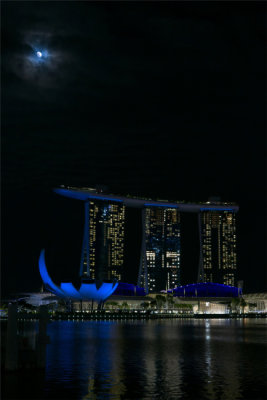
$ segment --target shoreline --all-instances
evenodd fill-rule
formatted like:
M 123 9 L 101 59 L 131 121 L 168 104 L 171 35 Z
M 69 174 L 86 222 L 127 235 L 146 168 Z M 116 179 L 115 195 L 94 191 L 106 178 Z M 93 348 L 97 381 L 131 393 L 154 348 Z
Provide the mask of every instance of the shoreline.
M 114 320 L 146 320 L 169 319 L 232 319 L 261 318 L 267 318 L 267 313 L 232 314 L 202 314 L 170 313 L 157 312 L 159 313 L 154 313 L 138 311 L 131 312 L 127 311 L 110 312 L 100 311 L 94 311 L 92 312 L 57 312 L 49 316 L 49 321 L 82 320 L 80 321 L 89 320 L 101 320 L 105 321 Z M 39 313 L 18 313 L 17 317 L 18 321 L 27 320 L 39 320 Z M 1 316 L 0 320 L 7 321 L 7 316 L 5 317 Z

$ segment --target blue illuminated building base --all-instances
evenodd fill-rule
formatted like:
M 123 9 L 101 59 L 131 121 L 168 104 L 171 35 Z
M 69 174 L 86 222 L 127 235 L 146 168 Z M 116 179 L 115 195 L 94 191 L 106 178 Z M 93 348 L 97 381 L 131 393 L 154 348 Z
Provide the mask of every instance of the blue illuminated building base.
M 168 293 L 172 293 L 176 297 L 233 297 L 239 297 L 242 293 L 241 289 L 236 287 L 226 285 L 217 283 L 213 283 L 207 282 L 209 283 L 202 283 L 190 284 L 178 287 L 168 291 Z

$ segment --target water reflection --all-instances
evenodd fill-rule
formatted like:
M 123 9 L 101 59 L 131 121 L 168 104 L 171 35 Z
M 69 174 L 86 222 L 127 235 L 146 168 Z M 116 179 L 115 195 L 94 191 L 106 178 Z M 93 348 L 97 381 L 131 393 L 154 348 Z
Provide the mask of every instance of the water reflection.
M 243 321 L 205 320 L 171 321 L 125 322 L 56 322 L 51 324 L 51 340 L 53 344 L 49 349 L 47 375 L 48 388 L 52 389 L 51 382 L 61 384 L 77 396 L 77 387 L 80 398 L 87 399 L 99 398 L 108 399 L 141 399 L 159 398 L 164 399 L 195 398 L 196 394 L 204 399 L 214 400 L 220 398 L 233 400 L 242 398 L 244 390 L 242 379 L 244 362 L 247 363 L 245 350 L 242 346 L 245 338 L 248 345 L 251 337 L 248 332 L 244 332 Z
M 15 397 L 14 380 L 11 398 L 78 399 L 169 399 L 201 399 L 212 400 L 223 399 L 232 400 L 253 398 L 258 399 L 265 399 L 265 366 L 266 326 L 263 320 L 191 320 L 182 320 L 105 322 L 97 321 L 54 321 L 47 326 L 52 343 L 47 347 L 47 364 L 45 376 L 37 391 L 33 391 L 33 387 L 28 378 L 19 379 L 20 388 Z M 7 392 L 11 393 L 6 380 Z

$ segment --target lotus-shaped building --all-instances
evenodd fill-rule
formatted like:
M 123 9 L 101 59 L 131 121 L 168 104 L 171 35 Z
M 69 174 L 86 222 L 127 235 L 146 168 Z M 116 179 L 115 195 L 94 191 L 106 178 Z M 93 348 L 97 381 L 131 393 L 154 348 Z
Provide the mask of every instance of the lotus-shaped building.
M 62 298 L 74 300 L 92 300 L 101 303 L 105 301 L 109 296 L 111 296 L 118 286 L 118 282 L 113 282 L 105 281 L 99 282 L 91 280 L 82 281 L 79 289 L 76 289 L 71 282 L 62 283 L 58 286 L 54 283 L 49 275 L 46 267 L 45 258 L 45 252 L 46 251 L 42 250 L 39 259 L 39 268 L 40 274 L 46 289 L 52 293 Z

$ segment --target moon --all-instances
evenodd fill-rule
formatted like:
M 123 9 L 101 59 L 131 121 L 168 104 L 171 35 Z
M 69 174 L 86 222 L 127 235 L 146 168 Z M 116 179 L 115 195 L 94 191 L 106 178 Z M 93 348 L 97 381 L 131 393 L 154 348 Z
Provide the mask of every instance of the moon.
M 43 55 L 41 51 L 37 51 L 36 54 L 38 58 L 42 58 Z

